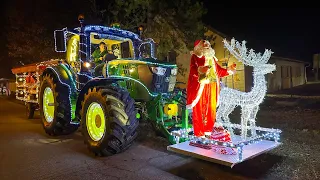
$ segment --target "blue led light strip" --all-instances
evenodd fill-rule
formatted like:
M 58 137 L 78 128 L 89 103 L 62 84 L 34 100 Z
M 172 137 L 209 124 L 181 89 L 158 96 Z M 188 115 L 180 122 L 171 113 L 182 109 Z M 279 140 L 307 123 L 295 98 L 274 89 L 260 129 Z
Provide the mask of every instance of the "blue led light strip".
M 84 31 L 101 31 L 107 33 L 115 34 L 116 33 L 121 33 L 122 35 L 126 35 L 130 37 L 134 37 L 133 38 L 141 41 L 141 40 L 138 35 L 132 32 L 128 31 L 115 28 L 102 26 L 90 25 L 92 26 L 86 26 L 84 29 Z
M 86 74 L 84 74 L 76 73 L 81 76 L 85 76 L 89 78 L 90 79 L 94 78 L 93 77 Z
M 146 38 L 146 41 L 141 43 L 141 45 L 140 43 L 138 50 L 139 48 L 139 58 L 142 58 L 141 53 L 141 46 L 145 44 L 150 44 L 151 52 L 151 57 L 155 59 L 157 59 L 154 54 L 154 43 L 155 43 L 153 39 L 152 38 L 148 38 L 147 40 Z
M 72 74 L 71 74 L 69 69 L 63 64 L 61 64 L 62 68 L 66 71 L 71 80 L 72 84 L 73 84 L 75 89 L 78 90 L 77 88 L 74 80 Z
M 50 67 L 46 67 L 49 69 L 53 70 L 57 77 L 60 83 L 64 85 L 68 88 L 69 91 L 68 98 L 70 105 L 70 114 L 71 112 L 70 117 L 70 123 L 72 120 L 72 114 L 71 116 L 72 112 L 72 108 L 71 103 L 72 105 L 71 99 L 70 95 L 71 97 L 71 87 L 67 84 L 61 81 L 61 80 L 57 72 L 54 68 Z

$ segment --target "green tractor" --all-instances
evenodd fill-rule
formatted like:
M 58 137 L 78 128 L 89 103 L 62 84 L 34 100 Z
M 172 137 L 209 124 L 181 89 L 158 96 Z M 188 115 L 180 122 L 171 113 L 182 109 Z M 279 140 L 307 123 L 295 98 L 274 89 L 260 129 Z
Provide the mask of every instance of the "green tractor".
M 177 142 L 169 132 L 180 129 L 187 129 L 192 127 L 188 120 L 188 112 L 185 108 L 186 99 L 185 92 L 175 88 L 178 70 L 176 64 L 159 61 L 154 57 L 155 51 L 155 45 L 152 39 L 141 40 L 139 35 L 129 31 L 122 30 L 118 27 L 108 27 L 83 24 L 83 18 L 79 18 L 81 27 L 73 29 L 65 28 L 54 32 L 56 52 L 66 52 L 66 60 L 61 60 L 56 63 L 44 62 L 37 65 L 40 70 L 39 77 L 38 104 L 45 132 L 50 135 L 56 135 L 69 134 L 75 131 L 80 127 L 86 144 L 90 151 L 100 156 L 112 155 L 126 150 L 133 142 L 137 135 L 137 128 L 141 119 L 149 120 L 155 129 L 173 143 Z M 101 42 L 105 43 L 108 49 L 118 58 L 96 66 L 91 55 Z M 178 141 L 185 141 L 181 137 Z

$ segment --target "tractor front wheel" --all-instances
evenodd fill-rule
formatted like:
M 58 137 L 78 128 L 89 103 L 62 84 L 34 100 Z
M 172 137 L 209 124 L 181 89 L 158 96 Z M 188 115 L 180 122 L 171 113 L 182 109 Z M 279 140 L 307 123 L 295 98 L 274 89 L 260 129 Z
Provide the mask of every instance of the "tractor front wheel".
M 122 152 L 130 146 L 137 135 L 136 129 L 137 129 L 139 122 L 136 117 L 136 113 L 134 105 L 134 100 L 132 99 L 127 91 L 117 86 L 110 86 L 112 85 L 106 87 L 89 89 L 88 93 L 86 94 L 82 103 L 81 118 L 82 133 L 84 137 L 84 141 L 90 151 L 94 153 L 98 156 L 107 156 Z

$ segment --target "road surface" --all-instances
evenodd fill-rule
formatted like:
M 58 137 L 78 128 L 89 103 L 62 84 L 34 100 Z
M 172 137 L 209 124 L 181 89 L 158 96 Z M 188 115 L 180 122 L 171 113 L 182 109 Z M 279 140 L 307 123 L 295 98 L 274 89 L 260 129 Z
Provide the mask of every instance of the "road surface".
M 190 179 L 194 180 L 201 179 L 256 179 L 261 177 L 273 166 L 270 164 L 266 167 L 259 167 L 262 159 L 258 157 L 238 165 L 232 169 L 231 168 L 180 155 L 166 151 L 167 142 L 162 138 L 153 136 L 151 130 L 143 130 L 138 139 L 130 149 L 123 153 L 108 157 L 96 157 L 89 152 L 83 143 L 82 137 L 79 131 L 71 135 L 59 137 L 50 137 L 44 133 L 39 117 L 37 113 L 35 118 L 30 120 L 26 119 L 25 114 L 25 107 L 20 103 L 15 100 L 10 100 L 6 98 L 0 97 L 0 180 L 6 180 L 21 179 L 25 180 L 48 179 L 52 180 L 56 179 L 61 180 L 66 179 L 71 180 L 84 179 L 88 180 L 93 179 L 128 179 L 132 180 L 139 179 L 161 180 Z

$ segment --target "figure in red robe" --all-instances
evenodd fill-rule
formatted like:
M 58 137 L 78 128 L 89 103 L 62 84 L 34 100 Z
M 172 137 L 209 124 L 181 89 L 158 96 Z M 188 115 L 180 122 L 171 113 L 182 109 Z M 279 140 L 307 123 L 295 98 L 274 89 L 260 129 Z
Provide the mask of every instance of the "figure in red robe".
M 192 109 L 192 117 L 194 133 L 195 136 L 202 136 L 206 135 L 210 136 L 214 129 L 214 125 L 216 117 L 216 110 L 218 103 L 218 99 L 220 88 L 220 78 L 233 74 L 235 71 L 235 63 L 227 69 L 221 67 L 217 62 L 218 60 L 215 56 L 215 51 L 211 47 L 210 43 L 205 40 L 197 40 L 194 44 L 194 50 L 192 54 L 190 66 L 190 72 L 187 87 L 187 109 Z

